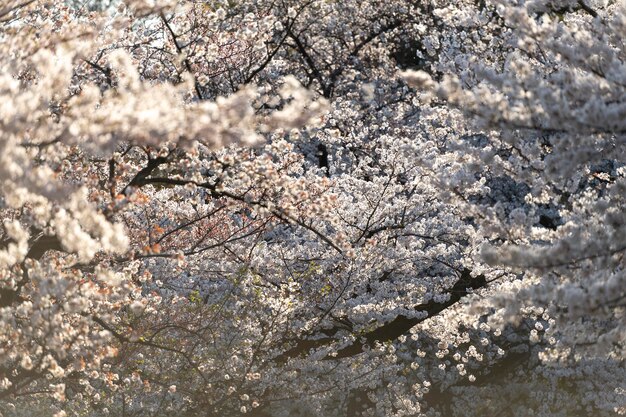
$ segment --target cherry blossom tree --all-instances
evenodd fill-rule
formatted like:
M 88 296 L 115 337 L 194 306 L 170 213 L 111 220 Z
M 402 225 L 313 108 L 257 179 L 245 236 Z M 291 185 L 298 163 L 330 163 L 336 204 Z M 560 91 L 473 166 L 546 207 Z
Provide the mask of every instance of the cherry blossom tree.
M 11 416 L 326 415 L 334 416 L 609 415 L 625 414 L 624 304 L 621 147 L 625 10 L 610 2 L 555 1 L 322 1 L 308 0 L 56 2 L 39 0 L 0 2 L 0 110 L 2 243 L 0 254 L 0 413 Z

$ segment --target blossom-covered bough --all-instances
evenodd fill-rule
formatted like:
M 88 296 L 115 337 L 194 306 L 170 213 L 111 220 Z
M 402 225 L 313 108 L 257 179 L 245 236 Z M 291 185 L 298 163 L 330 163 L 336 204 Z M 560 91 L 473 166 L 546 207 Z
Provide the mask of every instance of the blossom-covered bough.
M 308 0 L 61 2 L 0 1 L 0 196 L 3 224 L 0 248 L 0 414 L 7 416 L 169 416 L 312 416 L 616 415 L 625 413 L 624 310 L 625 306 L 622 145 L 625 11 L 617 4 L 576 1 L 332 1 Z

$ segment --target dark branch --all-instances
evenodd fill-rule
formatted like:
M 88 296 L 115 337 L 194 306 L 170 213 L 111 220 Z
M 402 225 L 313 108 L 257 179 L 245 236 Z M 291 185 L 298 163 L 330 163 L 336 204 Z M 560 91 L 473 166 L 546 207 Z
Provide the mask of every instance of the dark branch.
M 354 356 L 364 351 L 366 347 L 372 346 L 377 342 L 381 343 L 393 340 L 406 333 L 412 328 L 423 321 L 440 313 L 456 303 L 474 290 L 485 287 L 488 282 L 483 274 L 472 279 L 470 270 L 464 269 L 459 280 L 446 293 L 450 295 L 448 300 L 442 303 L 438 303 L 432 300 L 427 303 L 416 306 L 414 311 L 426 313 L 425 317 L 417 318 L 411 318 L 401 315 L 392 321 L 364 334 L 360 339 L 351 345 L 338 351 L 337 355 L 329 359 L 337 359 Z M 295 347 L 289 350 L 277 358 L 279 362 L 308 353 L 312 349 L 323 347 L 337 340 L 331 336 L 318 339 L 312 340 L 299 340 Z M 326 334 L 334 334 L 339 329 L 326 331 Z

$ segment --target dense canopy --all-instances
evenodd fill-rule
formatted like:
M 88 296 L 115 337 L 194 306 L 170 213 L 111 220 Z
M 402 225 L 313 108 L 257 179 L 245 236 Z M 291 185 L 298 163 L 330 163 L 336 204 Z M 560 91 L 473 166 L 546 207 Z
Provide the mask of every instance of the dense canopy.
M 619 0 L 179 0 L 0 0 L 0 415 L 8 417 L 327 416 L 333 417 L 610 416 L 626 415 L 626 6 Z

